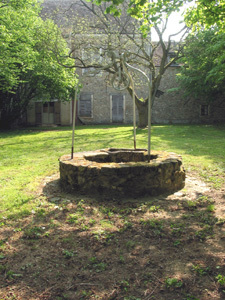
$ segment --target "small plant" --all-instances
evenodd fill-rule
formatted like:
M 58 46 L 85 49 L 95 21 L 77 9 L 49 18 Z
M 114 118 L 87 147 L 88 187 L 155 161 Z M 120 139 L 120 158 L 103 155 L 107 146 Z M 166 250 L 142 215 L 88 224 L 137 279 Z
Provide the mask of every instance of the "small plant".
M 120 288 L 127 292 L 130 285 L 128 281 L 124 280 L 121 280 L 123 281 L 120 281 Z
M 151 233 L 152 232 L 155 236 L 163 236 L 163 222 L 162 220 L 154 219 L 150 219 L 144 220 L 146 219 L 141 219 L 140 222 L 142 225 L 148 228 L 152 229 Z
M 133 249 L 135 247 L 136 243 L 135 241 L 129 240 L 131 241 L 127 241 L 126 244 L 126 248 L 129 250 Z
M 22 269 L 23 271 L 34 266 L 32 265 L 34 264 L 28 263 L 21 267 L 21 271 Z
M 153 219 L 148 219 L 146 220 L 142 219 L 141 218 L 140 223 L 143 225 L 147 227 L 154 228 L 154 229 L 158 228 L 156 229 L 161 229 L 163 228 L 163 224 L 161 220 Z
M 177 247 L 181 245 L 181 241 L 180 240 L 176 240 L 173 244 L 176 248 Z
M 106 229 L 106 228 L 109 229 L 113 228 L 113 225 L 111 221 L 109 220 L 101 220 L 100 223 L 103 228 Z
M 43 237 L 49 237 L 50 233 L 51 232 L 47 231 L 43 234 Z
M 63 250 L 63 254 L 66 259 L 68 259 L 72 258 L 75 254 L 73 251 L 65 250 Z
M 92 219 L 90 219 L 88 223 L 90 227 L 91 226 L 94 226 L 96 224 L 96 220 Z
M 213 201 L 210 197 L 209 199 L 208 196 L 203 195 L 201 196 L 197 199 L 197 205 L 201 207 L 205 207 L 206 206 L 214 203 L 214 199 Z
M 18 274 L 12 271 L 12 270 L 8 270 L 10 271 L 7 271 L 6 276 L 6 278 L 11 280 L 17 277 L 22 277 L 23 275 L 22 274 Z
M 76 214 L 69 214 L 68 219 L 67 217 L 67 222 L 70 224 L 79 224 L 79 222 L 80 216 L 79 216 Z
M 215 210 L 215 206 L 212 204 L 211 204 L 207 206 L 206 210 L 209 212 L 214 212 Z
M 45 227 L 41 227 L 35 226 L 36 227 L 29 228 L 24 231 L 24 233 L 23 237 L 27 239 L 38 239 L 42 237 L 42 235 L 44 232 Z
M 0 247 L 4 247 L 6 242 L 5 238 L 4 240 L 0 240 Z
M 107 264 L 98 260 L 96 257 L 91 257 L 89 260 L 89 265 L 88 263 L 87 267 L 93 270 L 98 273 L 99 273 L 106 270 L 107 266 Z
M 129 208 L 120 209 L 119 213 L 122 215 L 128 215 L 132 213 L 132 208 L 129 207 Z
M 126 220 L 125 220 L 122 229 L 121 227 L 119 231 L 122 232 L 123 232 L 132 228 L 133 226 L 133 225 L 130 221 Z
M 142 203 L 136 210 L 136 212 L 146 212 L 147 210 L 147 205 L 144 203 Z
M 217 218 L 216 225 L 220 226 L 224 224 L 225 222 L 225 218 L 219 218 L 218 220 Z
M 183 286 L 183 282 L 180 280 L 176 278 L 167 278 L 165 281 L 166 287 L 169 288 L 181 288 Z
M 143 275 L 142 281 L 143 280 L 144 281 L 144 285 L 146 286 L 150 283 L 152 282 L 153 278 L 152 273 L 150 272 L 146 273 Z
M 197 212 L 195 215 L 195 217 L 199 219 L 199 221 L 203 223 L 208 225 L 212 225 L 217 224 L 215 223 L 219 220 L 217 218 L 205 211 L 199 211 L 201 212 Z
M 212 236 L 212 227 L 210 225 L 206 225 L 203 227 L 204 228 L 200 230 L 195 232 L 195 234 L 196 238 L 197 238 L 201 241 L 203 241 L 207 239 L 208 237 Z
M 78 202 L 77 207 L 77 212 L 81 214 L 83 214 L 85 210 L 84 200 L 82 199 Z
M 92 295 L 92 291 L 88 291 L 82 290 L 80 293 L 79 298 L 80 300 L 83 299 L 90 299 L 88 298 Z
M 5 272 L 7 268 L 7 266 L 6 265 L 2 265 L 1 263 L 0 268 L 0 274 Z
M 184 298 L 184 300 L 199 300 L 201 299 L 197 298 L 196 297 L 189 294 L 185 296 L 187 297 Z
M 220 274 L 216 277 L 218 283 L 219 283 L 222 288 L 225 288 L 225 276 L 224 276 Z
M 194 201 L 189 200 L 189 202 L 188 200 L 185 204 L 185 207 L 189 210 L 195 210 L 197 207 L 197 203 Z
M 42 218 L 40 217 L 45 217 L 46 215 L 47 214 L 45 209 L 43 208 L 39 209 L 36 211 L 36 216 Z
M 121 264 L 125 264 L 125 259 L 123 255 L 120 255 L 119 257 L 119 261 Z
M 153 213 L 158 212 L 159 212 L 160 206 L 151 206 L 149 209 L 150 212 L 155 212 Z
M 171 231 L 174 236 L 178 236 L 182 234 L 184 230 L 184 226 L 186 225 L 182 224 L 171 224 L 170 226 L 172 230 L 173 231 Z
M 101 206 L 100 209 L 101 213 L 102 213 L 108 217 L 110 218 L 111 217 L 115 214 L 114 213 L 112 209 L 108 207 Z
M 196 272 L 198 275 L 203 276 L 209 274 L 210 270 L 210 267 L 206 267 L 199 265 L 193 265 L 192 268 L 192 270 Z
M 81 230 L 84 231 L 88 231 L 89 227 L 88 225 L 82 223 L 81 226 Z
M 12 231 L 17 232 L 21 232 L 23 230 L 20 228 L 14 228 L 14 230 Z
M 124 297 L 123 300 L 141 300 L 141 298 L 137 298 L 134 296 L 127 296 L 129 297 Z

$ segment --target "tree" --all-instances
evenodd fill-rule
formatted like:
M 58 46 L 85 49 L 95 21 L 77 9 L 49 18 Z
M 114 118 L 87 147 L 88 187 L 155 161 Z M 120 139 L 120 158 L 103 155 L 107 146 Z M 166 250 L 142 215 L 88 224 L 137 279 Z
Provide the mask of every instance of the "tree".
M 194 34 L 192 34 L 187 38 L 187 42 L 184 48 L 184 57 L 182 60 L 183 66 L 179 75 L 178 78 L 181 89 L 185 91 L 185 95 L 194 97 L 196 99 L 203 99 L 206 101 L 212 101 L 218 99 L 224 99 L 225 93 L 225 50 L 225 33 L 218 34 L 217 30 L 212 28 L 207 30 L 202 30 Z
M 161 28 L 157 25 L 154 26 L 159 38 L 159 42 L 153 43 L 149 35 L 145 35 L 138 29 L 140 24 L 140 20 L 135 20 L 126 14 L 126 3 L 123 4 L 124 8 L 121 8 L 122 12 L 120 16 L 105 14 L 107 10 L 107 4 L 103 4 L 98 6 L 86 3 L 82 0 L 74 4 L 74 11 L 77 11 L 79 15 L 75 15 L 73 21 L 69 10 L 69 24 L 73 23 L 72 34 L 74 42 L 69 57 L 74 60 L 74 64 L 77 69 L 89 70 L 93 71 L 93 69 L 106 72 L 108 81 L 111 84 L 112 77 L 116 75 L 120 68 L 124 71 L 124 67 L 120 59 L 122 53 L 126 53 L 127 62 L 141 69 L 151 76 L 152 80 L 152 104 L 154 104 L 155 99 L 159 92 L 158 91 L 162 77 L 165 72 L 181 55 L 182 43 L 178 44 L 174 44 L 173 39 L 176 33 L 171 35 L 165 43 L 163 37 L 167 24 L 167 19 Z M 128 85 L 127 89 L 130 95 L 135 94 L 135 100 L 139 115 L 139 127 L 145 127 L 147 124 L 148 93 L 144 94 L 136 91 L 141 89 L 140 86 L 146 86 L 146 80 L 143 84 L 143 78 L 139 81 L 139 73 L 137 77 L 130 70 L 126 70 L 131 74 L 135 81 L 135 90 L 132 84 Z M 167 57 L 173 52 L 173 57 L 170 61 Z M 82 18 L 81 9 L 85 17 Z M 117 55 L 117 60 L 114 59 Z
M 180 9 L 185 3 L 191 2 L 194 0 L 172 0 L 174 1 L 168 0 L 129 0 L 127 3 L 127 0 L 86 0 L 89 2 L 94 3 L 98 5 L 105 2 L 108 4 L 106 8 L 105 13 L 109 14 L 113 14 L 115 16 L 119 16 L 122 12 L 121 8 L 121 4 L 126 3 L 128 4 L 127 9 L 127 13 L 132 17 L 141 21 L 140 28 L 143 34 L 147 35 L 150 30 L 150 28 L 161 23 L 162 19 L 167 18 L 171 13 L 175 11 L 179 11 Z
M 26 110 L 28 103 L 36 97 L 47 100 L 53 97 L 63 100 L 68 100 L 73 92 L 76 81 L 74 74 L 74 70 L 64 68 L 57 63 L 57 58 L 52 50 L 56 44 L 62 53 L 66 54 L 68 51 L 66 43 L 62 37 L 57 26 L 50 20 L 43 21 L 39 16 L 40 6 L 39 2 L 35 0 L 25 0 L 21 1 L 17 0 L 1 0 L 0 5 L 0 71 L 0 123 L 1 127 L 8 127 L 20 117 Z M 64 60 L 65 63 L 71 64 L 71 62 Z
M 217 28 L 220 32 L 224 32 L 225 30 L 225 26 L 224 22 L 225 16 L 225 1 L 223 0 L 198 0 L 197 2 L 197 6 L 189 9 L 188 10 L 186 14 L 186 19 L 185 17 L 187 24 L 195 25 L 193 26 L 198 29 L 202 27 L 209 28 L 212 26 L 216 26 Z
M 225 0 L 196 0 L 198 1 L 189 0 L 130 0 L 129 3 L 128 13 L 133 17 L 136 18 L 150 21 L 151 26 L 159 23 L 163 15 L 169 14 L 173 11 L 179 11 L 182 6 L 186 3 L 193 3 L 193 6 L 188 9 L 186 15 L 186 20 L 189 26 L 193 25 L 196 27 L 203 26 L 208 27 L 217 25 L 217 26 L 221 31 L 225 30 L 224 20 L 225 16 Z M 95 3 L 98 5 L 104 2 L 111 3 L 107 8 L 106 12 L 114 14 L 118 16 L 122 12 L 117 6 L 126 0 L 95 0 Z M 148 22 L 144 21 L 141 27 L 142 31 L 145 32 L 149 30 Z

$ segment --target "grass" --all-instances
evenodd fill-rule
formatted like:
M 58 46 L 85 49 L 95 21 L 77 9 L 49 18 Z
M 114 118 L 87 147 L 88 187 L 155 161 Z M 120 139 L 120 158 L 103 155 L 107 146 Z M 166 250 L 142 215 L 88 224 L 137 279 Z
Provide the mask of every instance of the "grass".
M 13 214 L 19 214 L 24 215 L 29 214 L 33 207 L 37 206 L 40 199 L 36 199 L 36 191 L 44 177 L 52 175 L 58 171 L 58 159 L 61 155 L 70 153 L 71 149 L 71 128 L 33 128 L 4 132 L 0 132 L 0 217 L 6 217 Z M 224 179 L 223 175 L 225 170 L 225 126 L 193 126 L 163 125 L 163 126 L 152 126 L 152 150 L 161 150 L 172 151 L 182 155 L 184 164 L 187 170 L 195 171 L 207 181 L 212 183 L 216 188 L 220 188 Z M 75 141 L 75 152 L 112 147 L 133 147 L 132 126 L 84 126 L 76 128 Z M 137 147 L 142 148 L 147 148 L 147 129 L 137 129 Z
M 224 190 L 225 152 L 225 126 L 152 126 L 152 149 L 172 151 L 182 155 L 184 164 L 188 175 L 200 176 L 213 188 L 204 192 L 195 184 L 200 182 L 193 179 L 193 186 L 189 183 L 182 191 L 171 195 L 162 195 L 155 197 L 126 198 L 96 195 L 88 195 L 63 192 L 55 180 L 54 174 L 58 172 L 58 159 L 61 155 L 70 153 L 71 141 L 71 128 L 31 128 L 0 133 L 0 286 L 0 299 L 70 300 L 77 299 L 165 300 L 200 300 L 223 299 L 225 294 L 225 278 L 224 249 L 225 245 Z M 76 128 L 75 151 L 81 151 L 112 147 L 133 147 L 132 126 L 86 126 Z M 137 146 L 147 148 L 147 129 L 137 130 Z

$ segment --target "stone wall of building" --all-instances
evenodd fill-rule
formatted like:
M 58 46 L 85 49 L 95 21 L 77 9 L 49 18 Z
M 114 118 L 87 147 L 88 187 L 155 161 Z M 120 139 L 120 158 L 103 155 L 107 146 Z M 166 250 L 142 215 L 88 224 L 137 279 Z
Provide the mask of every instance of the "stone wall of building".
M 152 123 L 157 124 L 173 124 L 196 123 L 208 123 L 225 122 L 225 103 L 224 99 L 217 100 L 210 104 L 203 101 L 191 100 L 187 101 L 181 92 L 168 92 L 168 90 L 177 86 L 176 77 L 176 73 L 180 70 L 179 66 L 172 66 L 167 69 L 162 79 L 159 90 L 165 93 L 155 100 L 152 112 Z M 112 88 L 107 82 L 105 74 L 92 76 L 87 76 L 82 74 L 82 71 L 77 69 L 82 86 L 81 93 L 86 93 L 90 94 L 92 98 L 91 109 L 92 111 L 91 116 L 79 116 L 79 102 L 77 113 L 81 121 L 85 124 L 108 124 L 113 122 L 112 115 L 112 95 L 123 95 L 123 118 L 121 123 L 130 124 L 133 122 L 133 106 L 132 99 L 126 90 L 120 92 Z M 45 0 L 44 2 L 43 15 L 54 15 L 54 11 L 57 7 L 62 12 L 70 7 L 74 0 Z M 60 112 L 60 125 L 70 125 L 72 122 L 72 103 L 61 103 Z M 31 105 L 28 111 L 28 124 L 35 125 L 35 104 Z M 139 96 L 146 97 L 148 94 L 147 83 L 141 86 L 136 86 L 136 91 Z M 59 18 L 60 14 L 57 14 L 58 18 L 57 23 L 62 25 L 64 21 L 63 18 Z M 138 114 L 136 110 L 137 123 L 138 121 Z
M 220 123 L 225 121 L 225 103 L 220 99 L 210 104 L 206 102 L 192 99 L 186 100 L 182 92 L 169 92 L 168 90 L 177 86 L 176 75 L 181 69 L 178 67 L 169 67 L 163 77 L 159 89 L 165 93 L 155 100 L 152 111 L 152 124 L 182 124 L 215 123 Z M 124 123 L 133 123 L 133 104 L 132 99 L 126 91 L 119 92 L 108 86 L 105 81 L 104 77 L 80 77 L 83 85 L 81 92 L 89 92 L 93 94 L 93 118 L 83 118 L 84 123 L 90 124 L 107 123 L 111 123 L 110 114 L 110 95 L 120 93 L 124 95 L 125 101 L 125 114 Z M 201 108 L 202 104 L 208 106 L 208 115 L 201 115 Z M 141 91 L 137 91 L 138 93 L 142 92 L 144 96 L 148 94 L 147 86 L 140 87 Z M 136 110 L 136 117 L 138 122 L 138 114 Z
M 176 74 L 180 71 L 178 67 L 169 67 L 163 77 L 161 82 L 160 89 L 165 92 L 160 98 L 156 99 L 154 104 L 153 111 L 152 119 L 153 123 L 165 124 L 169 124 L 202 123 L 220 123 L 225 122 L 225 103 L 224 99 L 215 99 L 213 102 L 209 103 L 207 101 L 194 99 L 186 99 L 183 94 L 182 91 L 178 92 L 168 92 L 169 89 L 174 88 L 178 86 L 176 79 Z M 202 106 L 205 106 L 208 110 L 208 114 L 204 115 L 204 111 L 202 111 Z

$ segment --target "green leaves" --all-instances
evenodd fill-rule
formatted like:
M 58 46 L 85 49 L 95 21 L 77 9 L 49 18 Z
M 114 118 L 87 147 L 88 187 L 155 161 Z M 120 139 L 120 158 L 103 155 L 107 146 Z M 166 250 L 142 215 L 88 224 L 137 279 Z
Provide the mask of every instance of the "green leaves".
M 1 112 L 0 124 L 5 126 L 15 120 L 25 111 L 29 101 L 35 98 L 47 100 L 53 98 L 63 100 L 67 100 L 71 98 L 77 80 L 74 75 L 74 71 L 71 61 L 67 59 L 68 52 L 67 45 L 58 28 L 51 20 L 42 20 L 39 15 L 40 7 L 40 2 L 36 0 L 0 0 L 0 99 L 0 108 Z M 69 68 L 65 69 L 61 64 L 66 64 Z M 60 65 L 58 62 L 58 54 L 60 57 Z
M 225 33 L 220 33 L 215 29 L 208 29 L 189 36 L 187 40 L 187 44 L 183 51 L 185 56 L 182 62 L 184 65 L 178 78 L 182 88 L 184 88 L 187 96 L 192 96 L 196 98 L 203 98 L 206 100 L 210 101 L 223 95 L 225 95 L 225 89 L 224 85 L 225 75 Z
M 221 33 L 225 31 L 225 0 L 197 0 L 194 4 L 193 0 L 155 0 L 151 1 L 147 0 L 130 0 L 129 3 L 128 14 L 137 19 L 148 20 L 150 24 L 158 24 L 165 15 L 170 15 L 174 11 L 179 11 L 183 5 L 188 3 L 193 4 L 187 11 L 185 18 L 186 22 L 190 27 L 194 27 L 196 29 L 200 29 L 203 25 L 206 29 L 216 25 L 219 29 Z M 120 13 L 118 6 L 126 0 L 95 0 L 94 3 L 99 5 L 103 2 L 110 3 L 110 6 L 106 9 L 106 13 L 110 13 L 118 16 Z M 147 29 L 144 27 L 140 28 L 145 31 Z
M 224 18 L 225 20 L 225 1 L 223 0 L 199 0 L 195 2 L 197 2 L 197 6 L 193 7 L 188 10 L 185 18 L 188 25 L 194 25 L 194 28 L 199 29 L 203 26 L 206 28 L 209 28 L 216 25 L 221 33 L 225 31 Z

